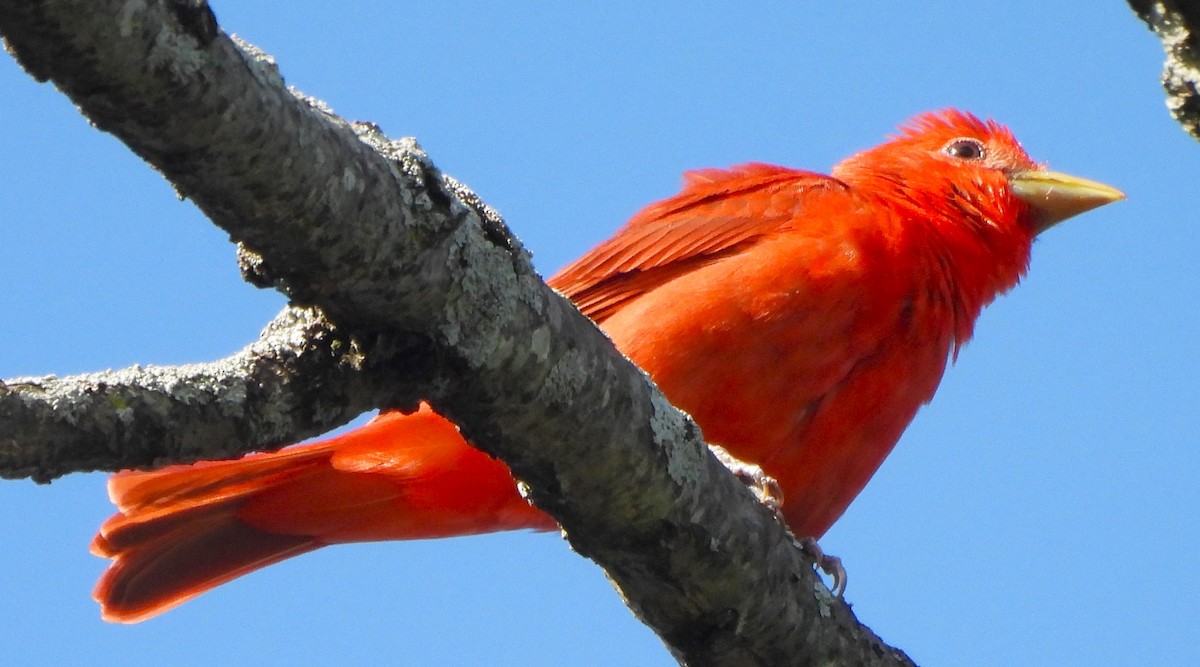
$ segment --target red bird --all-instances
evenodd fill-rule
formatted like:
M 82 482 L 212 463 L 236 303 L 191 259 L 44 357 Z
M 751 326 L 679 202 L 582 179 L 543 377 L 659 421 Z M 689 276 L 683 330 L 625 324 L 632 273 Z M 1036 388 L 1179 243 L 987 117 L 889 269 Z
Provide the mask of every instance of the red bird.
M 781 514 L 796 535 L 818 537 L 838 518 L 876 470 L 920 407 L 931 399 L 948 361 L 970 337 L 981 308 L 1015 285 L 1026 270 L 1034 237 L 1061 220 L 1124 197 L 1105 185 L 1047 171 L 1031 160 L 1007 128 L 950 109 L 916 117 L 888 142 L 842 161 L 829 175 L 762 164 L 689 172 L 682 193 L 641 210 L 624 228 L 548 281 L 604 329 L 622 352 L 649 373 L 671 402 L 693 415 L 707 439 L 775 479 L 783 495 Z M 236 460 L 115 474 L 108 487 L 119 512 L 104 523 L 92 544 L 93 553 L 114 560 L 94 590 L 107 621 L 132 622 L 147 619 L 251 570 L 330 544 L 360 541 L 432 538 L 523 528 L 552 529 L 555 522 L 522 499 L 506 466 L 469 446 L 451 423 L 424 405 L 413 414 L 383 413 L 362 428 L 329 440 Z

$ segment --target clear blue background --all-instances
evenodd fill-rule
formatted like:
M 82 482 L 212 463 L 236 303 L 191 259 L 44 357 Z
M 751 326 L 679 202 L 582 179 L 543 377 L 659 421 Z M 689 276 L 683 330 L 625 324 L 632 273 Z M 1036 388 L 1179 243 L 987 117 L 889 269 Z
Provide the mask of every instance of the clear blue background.
M 346 118 L 377 121 L 391 136 L 416 135 L 442 169 L 462 179 L 500 210 L 548 274 L 604 237 L 640 206 L 675 192 L 683 169 L 760 160 L 818 169 L 877 142 L 910 114 L 953 104 L 1008 123 L 1038 160 L 1125 189 L 1130 199 L 1069 222 L 1038 241 L 1029 278 L 985 312 L 973 340 L 888 462 L 822 544 L 845 559 L 855 611 L 884 638 L 926 665 L 1200 664 L 1200 608 L 1197 361 L 1200 147 L 1168 117 L 1159 85 L 1161 46 L 1122 2 L 926 2 L 899 10 L 889 1 L 771 9 L 745 3 L 607 3 L 604 9 L 563 8 L 566 3 L 386 3 L 217 2 L 220 24 L 276 56 L 288 83 L 326 100 Z M 223 664 L 673 665 L 659 641 L 623 607 L 599 570 L 552 535 L 511 534 L 433 542 L 345 546 L 308 555 L 227 585 L 158 619 L 131 628 L 101 623 L 88 591 L 105 564 L 85 551 L 93 530 L 109 512 L 102 474 L 72 476 L 49 485 L 0 482 L 0 643 L 6 664 Z M 50 85 L 37 85 L 7 57 L 0 57 L 0 377 L 211 360 L 249 343 L 284 301 L 240 283 L 227 239 L 116 140 L 92 129 Z

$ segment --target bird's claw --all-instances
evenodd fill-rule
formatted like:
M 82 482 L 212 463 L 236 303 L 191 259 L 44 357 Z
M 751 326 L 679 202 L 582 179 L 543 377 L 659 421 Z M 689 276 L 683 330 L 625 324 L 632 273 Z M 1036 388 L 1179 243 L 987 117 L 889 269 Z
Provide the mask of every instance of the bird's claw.
M 760 502 L 782 519 L 781 512 L 784 496 L 782 489 L 777 481 L 763 471 L 761 467 L 739 460 L 721 446 L 709 444 L 710 448 L 718 460 L 754 492 Z M 825 553 L 813 537 L 805 537 L 797 539 L 797 545 L 814 559 L 818 568 L 833 580 L 831 591 L 838 599 L 842 598 L 846 588 L 848 578 L 846 570 L 840 558 Z
M 797 540 L 797 545 L 814 559 L 818 567 L 833 580 L 831 591 L 835 597 L 841 599 L 846 589 L 848 578 L 846 570 L 840 558 L 824 552 L 815 539 L 811 537 L 804 537 Z
M 757 465 L 745 462 L 735 457 L 721 446 L 709 444 L 709 448 L 721 463 L 727 468 L 754 493 L 761 503 L 779 515 L 783 502 L 783 492 L 778 482 L 772 477 L 768 475 Z

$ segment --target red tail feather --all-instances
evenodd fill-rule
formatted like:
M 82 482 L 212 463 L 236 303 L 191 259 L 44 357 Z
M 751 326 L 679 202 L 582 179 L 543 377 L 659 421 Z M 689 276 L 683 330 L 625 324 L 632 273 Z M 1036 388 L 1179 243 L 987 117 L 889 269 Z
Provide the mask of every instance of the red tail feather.
M 209 462 L 148 472 L 125 472 L 111 478 L 109 492 L 120 512 L 104 523 L 90 548 L 94 554 L 115 560 L 96 586 L 94 596 L 102 605 L 105 620 L 133 623 L 157 615 L 220 584 L 264 566 L 332 543 L 439 537 L 521 528 L 550 529 L 554 522 L 522 500 L 506 467 L 467 445 L 453 425 L 424 406 L 416 414 L 386 413 L 362 428 L 331 440 L 233 461 Z

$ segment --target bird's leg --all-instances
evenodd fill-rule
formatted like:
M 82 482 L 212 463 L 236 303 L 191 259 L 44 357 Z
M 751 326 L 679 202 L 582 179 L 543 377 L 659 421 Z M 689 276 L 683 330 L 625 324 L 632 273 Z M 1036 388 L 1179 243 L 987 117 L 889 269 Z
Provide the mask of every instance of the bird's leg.
M 834 581 L 831 590 L 836 598 L 842 598 L 846 589 L 848 578 L 847 573 L 839 557 L 825 553 L 815 538 L 810 537 L 797 538 L 796 544 L 813 558 L 820 569 Z
M 761 503 L 770 509 L 778 516 L 783 503 L 783 492 L 777 481 L 768 475 L 757 465 L 745 462 L 735 457 L 724 448 L 718 445 L 709 444 L 709 448 L 720 462 L 726 467 L 755 494 Z
M 735 457 L 721 446 L 709 444 L 709 448 L 721 462 L 755 493 L 761 503 L 770 509 L 782 520 L 781 510 L 784 499 L 783 491 L 777 481 L 768 475 L 757 465 L 745 462 Z M 796 540 L 797 546 L 811 556 L 821 570 L 833 579 L 832 592 L 836 597 L 841 598 L 845 591 L 848 577 L 840 558 L 825 553 L 814 537 L 803 537 Z

